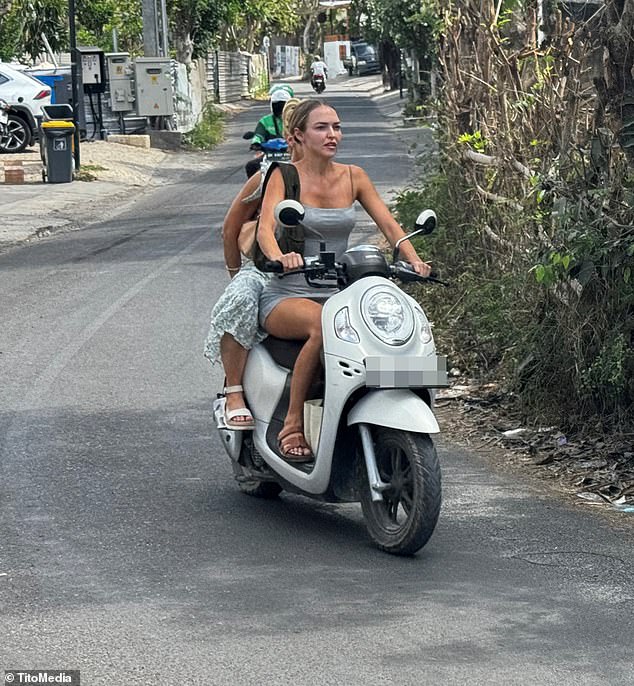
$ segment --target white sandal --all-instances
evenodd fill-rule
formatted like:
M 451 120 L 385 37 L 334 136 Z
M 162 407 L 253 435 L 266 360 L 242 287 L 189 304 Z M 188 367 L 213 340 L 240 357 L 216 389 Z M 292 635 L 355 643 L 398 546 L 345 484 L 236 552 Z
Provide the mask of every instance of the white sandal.
M 225 402 L 224 419 L 227 428 L 234 430 L 251 430 L 255 428 L 255 421 L 251 413 L 248 408 L 244 407 L 229 411 L 227 410 Z M 225 396 L 231 393 L 243 393 L 243 385 L 235 385 L 233 386 L 225 387 L 224 392 Z M 237 422 L 233 421 L 236 417 L 244 417 L 249 418 L 245 421 Z

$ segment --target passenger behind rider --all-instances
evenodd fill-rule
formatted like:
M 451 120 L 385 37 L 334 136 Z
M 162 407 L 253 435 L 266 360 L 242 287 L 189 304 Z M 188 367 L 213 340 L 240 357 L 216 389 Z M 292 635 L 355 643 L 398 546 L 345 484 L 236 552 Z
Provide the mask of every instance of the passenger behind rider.
M 220 357 L 226 374 L 225 403 L 225 423 L 235 429 L 251 429 L 254 425 L 254 420 L 245 402 L 241 383 L 249 349 L 267 336 L 266 332 L 258 326 L 258 306 L 260 293 L 271 276 L 262 273 L 249 261 L 243 262 L 238 245 L 238 238 L 243 224 L 256 218 L 262 199 L 257 192 L 261 182 L 261 175 L 257 174 L 248 179 L 232 203 L 224 219 L 222 230 L 225 263 L 231 281 L 213 307 L 209 332 L 205 344 L 204 353 L 213 365 Z M 300 101 L 293 98 L 285 103 L 283 118 L 285 124 L 293 109 Z M 301 155 L 301 146 L 289 139 L 292 160 L 299 159 Z
M 327 240 L 327 246 L 336 251 L 338 259 L 345 248 L 354 223 L 354 202 L 358 201 L 374 221 L 392 246 L 405 234 L 381 198 L 364 170 L 357 166 L 337 163 L 334 158 L 342 138 L 341 125 L 336 111 L 320 99 L 302 101 L 294 110 L 289 120 L 288 131 L 302 147 L 303 157 L 296 164 L 300 179 L 301 190 L 300 199 L 306 210 L 303 222 L 306 237 L 304 255 L 318 254 L 320 240 Z M 323 296 L 330 297 L 337 289 L 311 290 L 301 275 L 291 275 L 282 279 L 274 278 L 265 285 L 260 301 L 260 320 L 269 334 L 284 339 L 305 341 L 296 361 L 291 381 L 289 407 L 282 430 L 278 436 L 280 454 L 289 462 L 307 462 L 314 459 L 303 430 L 303 410 L 310 384 L 319 370 L 322 344 L 321 315 Z M 279 169 L 272 173 L 263 199 L 259 224 L 258 241 L 263 252 L 269 259 L 281 262 L 286 272 L 303 266 L 303 256 L 297 252 L 283 254 L 275 238 L 274 207 L 284 198 L 284 185 Z M 401 254 L 420 275 L 428 276 L 431 267 L 418 257 L 411 243 L 405 241 L 400 248 Z
M 283 128 L 283 120 L 282 113 L 287 102 L 294 96 L 294 92 L 289 86 L 281 85 L 277 85 L 272 88 L 270 92 L 270 101 L 271 113 L 264 116 L 257 123 L 254 134 L 251 140 L 250 149 L 257 150 L 260 144 L 273 139 L 284 137 Z M 261 160 L 259 157 L 248 161 L 245 167 L 245 169 L 248 179 L 259 170 Z

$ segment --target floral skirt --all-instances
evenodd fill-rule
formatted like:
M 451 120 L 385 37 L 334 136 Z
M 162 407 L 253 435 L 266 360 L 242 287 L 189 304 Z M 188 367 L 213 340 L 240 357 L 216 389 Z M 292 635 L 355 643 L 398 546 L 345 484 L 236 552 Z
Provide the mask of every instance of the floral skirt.
M 213 364 L 219 360 L 220 352 L 220 340 L 225 333 L 229 333 L 244 349 L 250 349 L 265 338 L 268 334 L 258 325 L 258 307 L 260 296 L 264 287 L 270 280 L 270 275 L 261 272 L 251 263 L 247 263 L 230 282 L 212 309 L 210 328 L 204 346 L 204 354 Z

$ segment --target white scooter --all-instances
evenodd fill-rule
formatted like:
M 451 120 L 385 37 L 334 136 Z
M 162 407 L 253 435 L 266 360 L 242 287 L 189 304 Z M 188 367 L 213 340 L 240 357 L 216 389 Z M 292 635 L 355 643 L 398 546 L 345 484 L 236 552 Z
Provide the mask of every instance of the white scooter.
M 306 436 L 314 451 L 314 462 L 301 464 L 286 462 L 278 452 L 277 439 L 288 407 L 291 372 L 302 343 L 269 337 L 250 351 L 243 381 L 245 396 L 256 423 L 254 431 L 233 431 L 224 424 L 224 396 L 214 402 L 214 414 L 223 445 L 232 460 L 234 474 L 243 493 L 271 499 L 284 490 L 331 502 L 360 502 L 370 536 L 378 547 L 393 554 L 413 554 L 425 545 L 434 531 L 441 505 L 441 477 L 438 459 L 430 436 L 440 431 L 432 410 L 435 388 L 447 386 L 446 359 L 436 355 L 430 324 L 419 304 L 392 281 L 439 281 L 433 277 L 422 278 L 398 260 L 399 244 L 415 235 L 430 233 L 436 225 L 436 215 L 428 209 L 419 216 L 415 231 L 397 242 L 391 266 L 375 246 L 363 245 L 348 249 L 337 264 L 334 253 L 323 250 L 317 258 L 307 258 L 301 271 L 312 286 L 336 284 L 342 289 L 325 302 L 322 313 L 324 382 L 315 386 L 306 405 Z M 298 224 L 303 217 L 303 207 L 294 200 L 284 200 L 276 208 L 277 220 L 284 225 Z M 267 265 L 271 271 L 280 271 L 280 262 Z

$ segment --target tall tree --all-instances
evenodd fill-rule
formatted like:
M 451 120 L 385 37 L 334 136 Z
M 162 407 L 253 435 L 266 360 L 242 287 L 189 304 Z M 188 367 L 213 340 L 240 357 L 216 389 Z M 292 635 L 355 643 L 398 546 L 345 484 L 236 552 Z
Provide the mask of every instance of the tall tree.
M 227 7 L 223 0 L 171 0 L 168 4 L 168 9 L 171 41 L 176 51 L 176 58 L 187 65 L 194 56 L 205 54 L 210 47 L 217 42 L 220 28 L 227 11 Z
M 293 0 L 229 0 L 225 17 L 222 45 L 229 49 L 241 49 L 252 52 L 257 48 L 263 36 L 268 32 L 285 33 L 293 31 L 300 19 L 296 4 Z
M 34 61 L 45 49 L 41 34 L 45 34 L 53 50 L 58 50 L 66 48 L 68 44 L 68 9 L 66 0 L 8 0 L 3 0 L 4 11 L 0 13 L 0 56 L 4 59 L 19 58 L 26 54 Z

